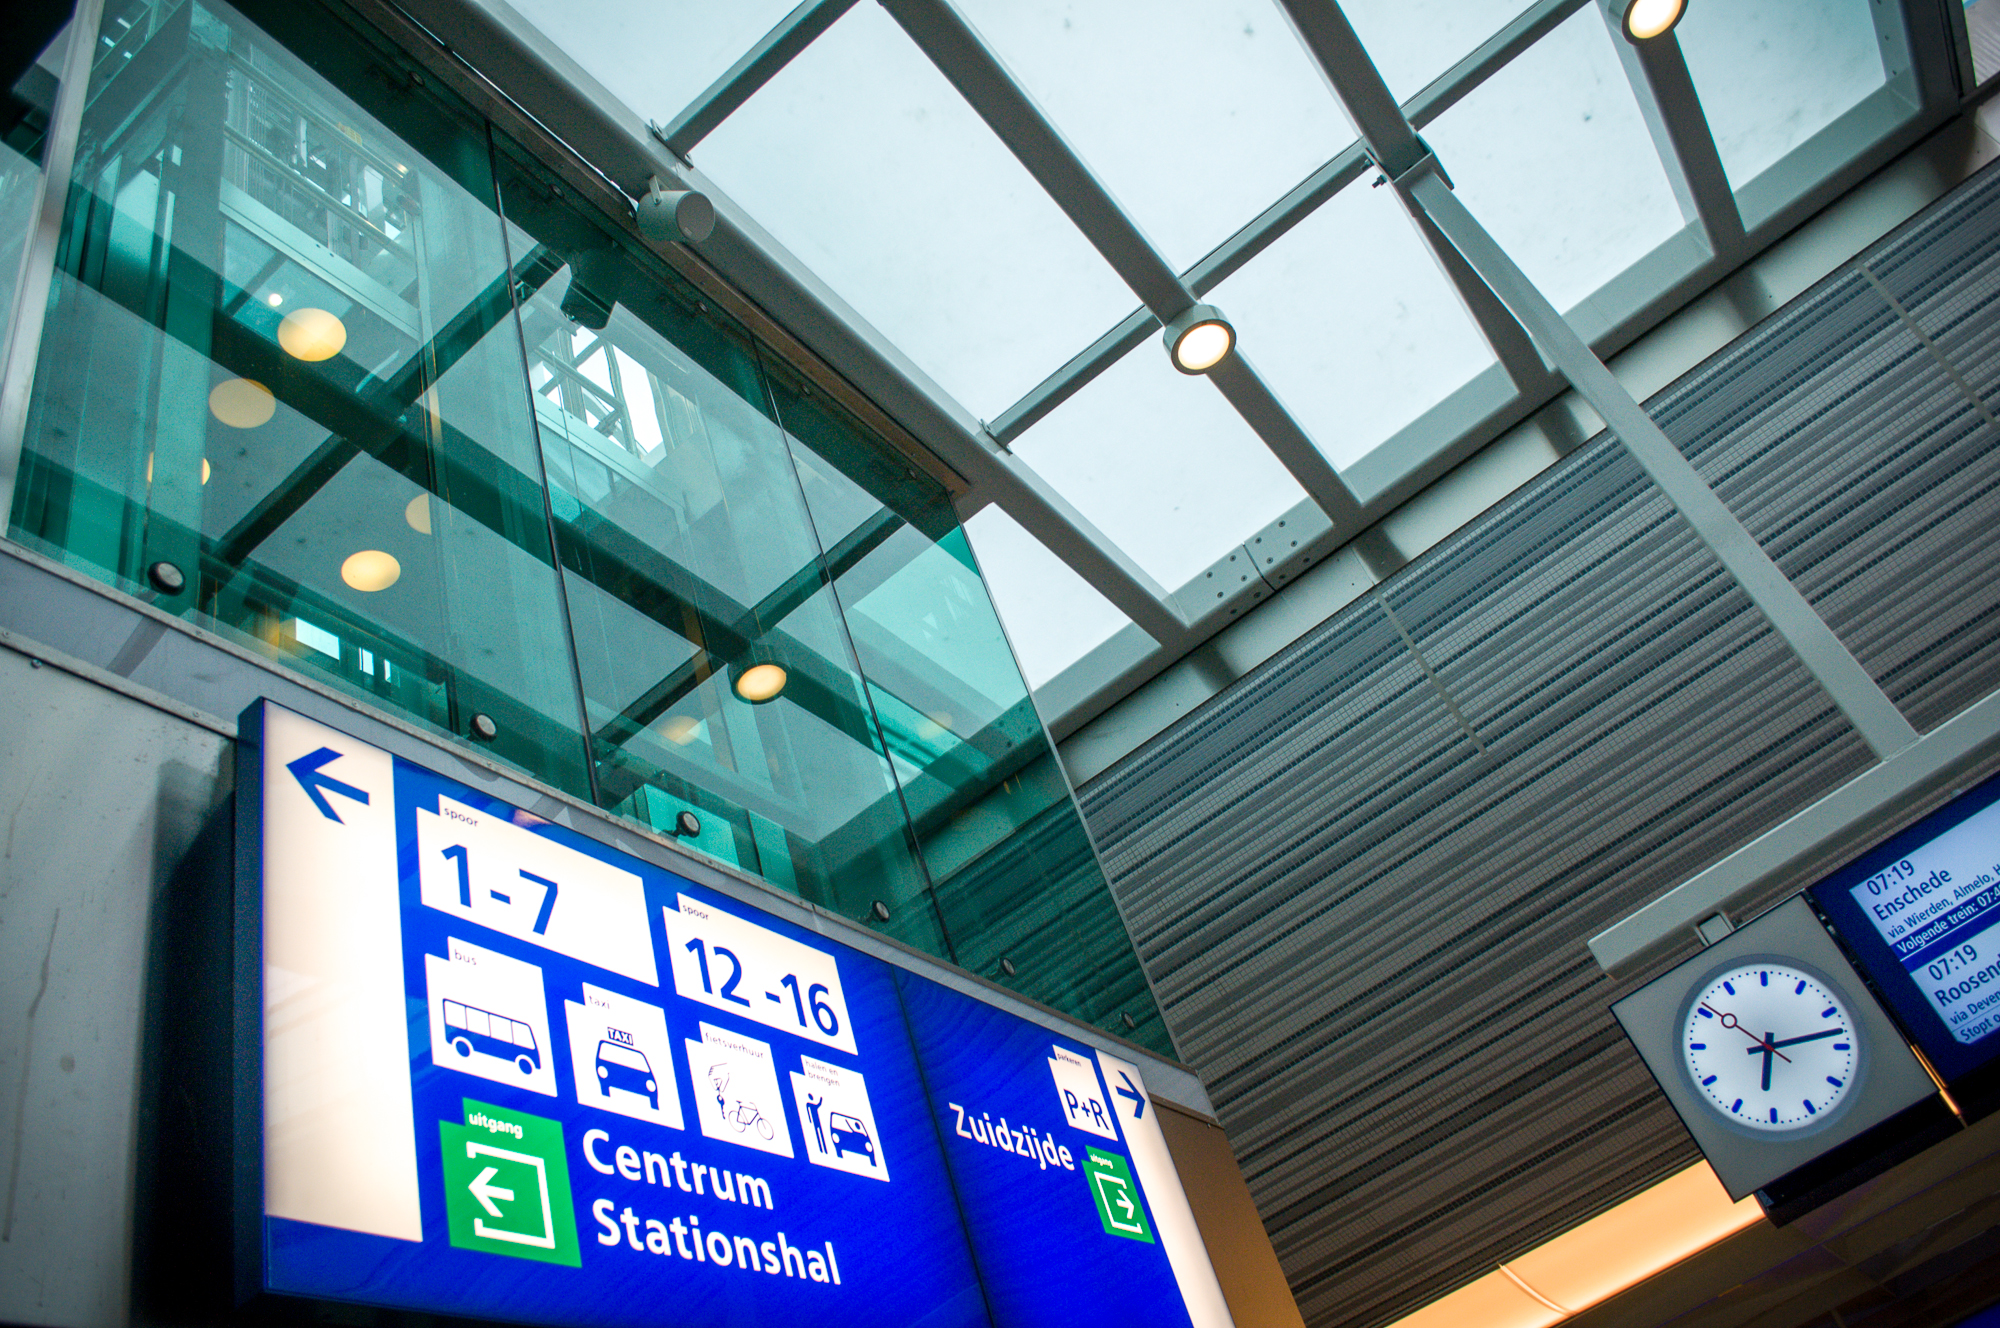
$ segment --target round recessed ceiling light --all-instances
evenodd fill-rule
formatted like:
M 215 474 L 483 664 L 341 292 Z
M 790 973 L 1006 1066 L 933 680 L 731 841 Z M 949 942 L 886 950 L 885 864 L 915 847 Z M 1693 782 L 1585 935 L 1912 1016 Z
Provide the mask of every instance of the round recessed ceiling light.
M 209 481 L 212 474 L 212 466 L 207 458 L 203 458 L 201 468 L 201 483 L 205 486 Z M 147 456 L 145 478 L 148 485 L 153 482 L 154 474 L 154 454 L 149 452 Z
M 430 507 L 428 494 L 418 494 L 405 507 L 405 522 L 414 530 L 421 534 L 430 535 L 433 531 Z
M 663 738 L 677 746 L 684 746 L 694 741 L 701 731 L 702 721 L 693 717 L 684 715 L 670 715 L 656 726 L 656 730 Z
M 1627 0 L 1621 26 L 1628 39 L 1635 41 L 1646 41 L 1660 36 L 1673 28 L 1685 13 L 1685 0 Z
M 1182 372 L 1191 375 L 1207 372 L 1225 359 L 1234 347 L 1234 329 L 1213 305 L 1197 304 L 1166 325 L 1164 339 L 1174 366 Z
M 278 292 L 272 292 L 266 298 L 266 302 L 270 308 L 276 309 L 281 306 L 284 300 L 284 296 Z
M 734 688 L 739 697 L 752 704 L 761 704 L 776 698 L 783 690 L 788 680 L 787 670 L 776 664 L 767 662 L 754 664 L 742 670 L 736 677 Z
M 378 592 L 391 586 L 399 579 L 401 572 L 400 564 L 394 556 L 384 551 L 371 549 L 355 552 L 342 563 L 341 576 L 344 582 L 354 589 L 365 592 Z
M 347 330 L 343 322 L 329 311 L 311 307 L 293 310 L 282 319 L 277 332 L 278 342 L 287 353 L 300 360 L 311 362 L 325 361 L 340 353 L 346 344 Z
M 246 378 L 233 378 L 216 385 L 209 394 L 208 403 L 212 414 L 223 424 L 240 429 L 255 428 L 267 423 L 275 414 L 275 399 L 270 390 L 260 383 Z

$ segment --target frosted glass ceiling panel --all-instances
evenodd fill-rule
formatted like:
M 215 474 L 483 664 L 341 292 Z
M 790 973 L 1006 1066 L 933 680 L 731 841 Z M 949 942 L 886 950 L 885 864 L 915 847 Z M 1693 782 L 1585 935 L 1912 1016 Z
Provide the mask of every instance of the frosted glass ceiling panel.
M 996 505 L 988 505 L 964 524 L 986 582 L 1030 689 L 1039 688 L 1125 626 L 1130 620 Z
M 732 0 L 725 4 L 661 3 L 657 0 L 595 0 L 583 5 L 570 0 L 511 0 L 513 6 L 593 77 L 641 117 L 664 125 L 669 123 L 791 11 L 796 0 Z
M 1614 35 L 1592 7 L 1577 12 L 1433 123 L 1424 133 L 1466 205 L 1558 308 L 1568 310 L 1685 226 L 1684 220 L 1612 43 Z
M 1283 17 L 1268 0 L 1114 0 L 965 0 L 962 9 L 1063 134 L 1177 269 L 1186 269 L 1352 141 L 1356 135 Z
M 1176 372 L 1158 339 L 1149 337 L 1015 442 L 1013 449 L 1155 579 L 1171 590 L 1183 585 L 1306 496 L 1296 482 L 1210 382 Z
M 1406 102 L 1528 8 L 1526 0 L 1349 0 L 1341 6 L 1362 43 L 1398 101 Z
M 1495 358 L 1390 189 L 1371 189 L 1366 178 L 1336 195 L 1214 291 L 1209 298 L 1227 314 L 1239 333 L 1239 346 L 1334 464 L 1344 468 L 1492 364 Z
M 1868 0 L 1732 0 L 1727 4 L 1692 4 L 1675 30 L 1731 183 L 1739 188 L 1886 82 L 1879 41 Z
M 695 150 L 693 159 L 730 196 L 928 374 L 974 412 L 990 420 L 1134 308 L 1135 297 L 879 5 L 859 3 Z

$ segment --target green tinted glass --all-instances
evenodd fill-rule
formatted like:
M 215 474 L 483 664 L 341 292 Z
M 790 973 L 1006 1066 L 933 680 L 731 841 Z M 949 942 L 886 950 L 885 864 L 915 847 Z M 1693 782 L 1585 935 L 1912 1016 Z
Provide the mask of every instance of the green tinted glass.
M 340 687 L 462 736 L 486 715 L 495 753 L 559 787 L 588 788 L 511 294 L 514 283 L 495 210 L 482 129 L 413 102 L 323 24 L 319 62 L 378 103 L 367 110 L 224 7 L 186 3 L 113 7 L 84 120 L 13 515 L 15 536 Z M 384 121 L 416 125 L 429 156 Z
M 748 340 L 648 255 L 618 243 L 563 204 L 529 167 L 507 166 L 501 191 L 517 248 L 548 256 L 523 291 L 521 314 L 585 702 L 599 803 L 837 912 L 939 953 L 940 930 L 782 434 L 771 419 L 761 370 Z
M 895 458 L 850 416 L 787 370 L 772 368 L 776 398 L 874 709 L 931 880 L 947 939 L 959 964 L 1038 1000 L 1172 1055 L 1144 977 L 1048 740 L 946 494 Z

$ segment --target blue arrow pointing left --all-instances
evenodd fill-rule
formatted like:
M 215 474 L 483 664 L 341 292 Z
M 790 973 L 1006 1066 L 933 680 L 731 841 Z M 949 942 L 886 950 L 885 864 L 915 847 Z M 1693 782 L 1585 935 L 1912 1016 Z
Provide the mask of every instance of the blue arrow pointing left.
M 288 763 L 287 767 L 322 814 L 339 823 L 344 823 L 326 797 L 327 792 L 336 793 L 366 805 L 371 796 L 365 791 L 330 777 L 321 771 L 321 767 L 340 757 L 341 753 L 329 747 L 322 747 L 314 752 Z
M 1126 1072 L 1121 1070 L 1118 1075 L 1125 1085 L 1114 1090 L 1118 1095 L 1128 1097 L 1134 1104 L 1134 1119 L 1142 1118 L 1145 1107 L 1145 1098 Z

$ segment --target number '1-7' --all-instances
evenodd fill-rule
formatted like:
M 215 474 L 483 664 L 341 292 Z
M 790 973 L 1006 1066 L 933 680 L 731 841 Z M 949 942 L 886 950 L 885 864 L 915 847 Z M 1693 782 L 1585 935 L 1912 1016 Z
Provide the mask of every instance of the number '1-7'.
M 520 877 L 544 887 L 544 893 L 532 930 L 538 936 L 546 933 L 559 892 L 559 886 L 554 880 L 523 870 L 519 872 Z M 469 910 L 472 906 L 471 873 L 469 867 L 469 852 L 465 846 L 455 845 L 441 851 L 442 856 L 453 861 L 456 865 L 460 905 Z M 511 897 L 497 890 L 489 889 L 489 896 L 503 904 L 512 904 Z

